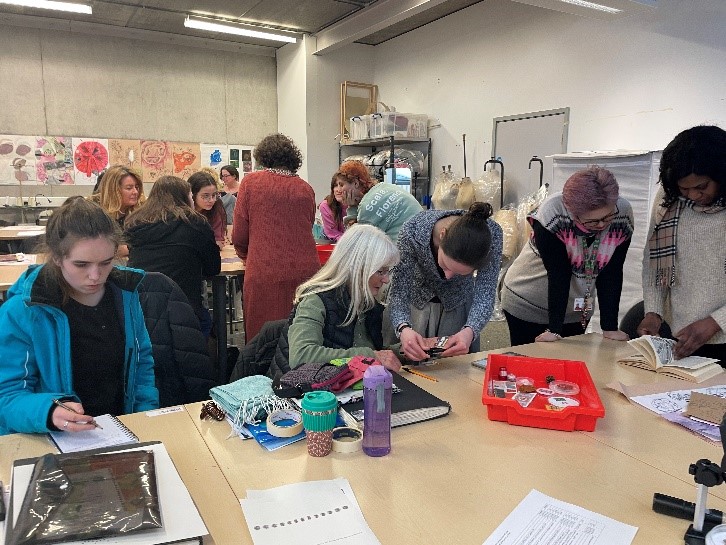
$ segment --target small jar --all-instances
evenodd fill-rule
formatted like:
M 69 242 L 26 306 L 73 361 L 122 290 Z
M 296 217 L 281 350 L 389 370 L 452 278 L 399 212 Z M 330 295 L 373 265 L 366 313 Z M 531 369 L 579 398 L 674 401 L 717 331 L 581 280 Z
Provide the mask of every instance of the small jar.
M 502 366 L 499 370 L 498 376 L 498 380 L 502 381 L 506 381 L 508 376 L 508 375 L 506 367 Z

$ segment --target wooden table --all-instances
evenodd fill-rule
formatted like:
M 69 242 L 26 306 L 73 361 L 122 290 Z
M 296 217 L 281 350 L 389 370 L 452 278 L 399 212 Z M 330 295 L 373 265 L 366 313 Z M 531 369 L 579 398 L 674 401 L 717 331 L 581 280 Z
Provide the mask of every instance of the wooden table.
M 28 263 L 19 263 L 15 264 L 6 264 L 0 265 L 0 293 L 6 292 L 28 268 L 30 264 Z M 34 257 L 37 262 L 43 259 L 41 254 L 26 254 L 27 257 Z
M 347 477 L 369 524 L 382 544 L 450 543 L 480 545 L 532 489 L 638 527 L 634 545 L 680 545 L 689 522 L 654 513 L 651 508 L 654 491 L 695 502 L 695 486 L 687 471 L 688 465 L 703 457 L 720 462 L 721 449 L 629 402 L 624 396 L 603 386 L 612 379 L 632 384 L 663 380 L 657 374 L 617 365 L 614 357 L 629 350 L 625 344 L 601 339 L 600 335 L 586 335 L 549 344 L 541 343 L 514 348 L 517 352 L 540 356 L 586 360 L 606 409 L 606 418 L 598 420 L 595 432 L 566 432 L 514 426 L 489 420 L 481 402 L 483 371 L 468 364 L 480 354 L 444 359 L 424 371 L 438 378 L 438 383 L 410 375 L 406 377 L 453 405 L 448 417 L 392 430 L 393 450 L 389 456 L 371 459 L 362 453 L 346 454 L 332 453 L 324 458 L 308 457 L 304 441 L 269 453 L 254 442 L 229 437 L 229 427 L 225 422 L 199 421 L 199 404 L 186 405 L 186 412 L 150 418 L 143 414 L 123 416 L 122 420 L 144 440 L 164 440 L 217 545 L 252 544 L 238 501 L 250 489 L 264 489 L 292 482 Z M 50 444 L 41 436 L 14 435 L 0 438 L 0 478 L 6 479 L 11 460 L 50 451 Z M 710 488 L 708 507 L 726 511 L 726 491 L 723 486 Z M 211 497 L 216 497 L 217 507 L 209 508 Z
M 144 413 L 122 416 L 121 420 L 138 435 L 141 441 L 163 441 L 181 477 L 191 494 L 212 538 L 205 539 L 205 543 L 236 543 L 238 535 L 247 530 L 239 502 L 192 422 L 193 417 L 198 419 L 198 414 L 191 414 L 185 409 L 180 412 L 169 413 L 151 417 Z M 41 456 L 50 452 L 58 452 L 46 435 L 14 434 L 0 437 L 0 479 L 5 483 L 9 482 L 12 460 Z
M 29 251 L 34 250 L 34 248 L 45 233 L 45 226 L 27 225 L 12 226 L 0 227 L 0 240 L 9 252 Z M 24 244 L 26 241 L 32 241 L 34 244 Z
M 231 371 L 227 361 L 227 345 L 226 312 L 228 300 L 230 307 L 230 321 L 234 297 L 233 287 L 228 280 L 233 277 L 240 277 L 242 285 L 246 266 L 236 255 L 233 246 L 225 246 L 221 252 L 222 261 L 220 273 L 212 278 L 213 320 L 217 337 L 217 356 L 219 371 L 219 383 L 226 383 Z
M 721 449 L 632 404 L 624 396 L 603 387 L 612 378 L 632 383 L 660 380 L 655 374 L 616 365 L 614 355 L 629 351 L 624 344 L 589 335 L 550 344 L 542 343 L 515 348 L 518 352 L 587 361 L 606 408 L 606 417 L 599 420 L 595 432 L 565 432 L 514 426 L 488 420 L 481 401 L 483 372 L 468 363 L 481 355 L 446 359 L 424 370 L 439 379 L 438 383 L 407 374 L 407 378 L 452 404 L 452 413 L 445 418 L 392 430 L 393 452 L 384 458 L 370 458 L 361 453 L 349 455 L 335 453 L 320 459 L 308 456 L 303 442 L 269 453 L 251 441 L 229 440 L 227 423 L 194 421 L 236 496 L 245 498 L 247 489 L 267 488 L 298 481 L 345 477 L 350 481 L 367 521 L 381 542 L 402 544 L 433 543 L 481 544 L 532 488 L 640 528 L 634 544 L 681 544 L 689 522 L 653 513 L 651 506 L 654 491 L 695 502 L 695 487 L 687 466 L 700 458 L 721 459 Z M 724 510 L 726 489 L 710 488 L 709 507 Z M 253 543 L 246 529 L 237 542 Z
M 38 237 L 45 234 L 45 226 L 27 225 L 19 225 L 17 226 L 12 226 L 0 227 L 0 240 L 23 240 Z

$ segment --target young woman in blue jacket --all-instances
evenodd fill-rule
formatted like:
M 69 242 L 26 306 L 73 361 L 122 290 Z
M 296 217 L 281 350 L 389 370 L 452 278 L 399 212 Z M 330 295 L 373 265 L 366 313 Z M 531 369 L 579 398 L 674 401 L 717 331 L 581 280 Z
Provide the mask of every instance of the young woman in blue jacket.
M 18 432 L 30 433 L 57 430 L 80 432 L 94 429 L 93 416 L 106 413 L 117 415 L 157 408 L 159 400 L 154 378 L 152 351 L 136 289 L 143 276 L 143 271 L 113 266 L 113 260 L 121 240 L 120 227 L 98 205 L 79 197 L 71 197 L 54 213 L 48 223 L 46 233 L 46 264 L 31 266 L 9 290 L 8 299 L 0 309 L 0 435 Z

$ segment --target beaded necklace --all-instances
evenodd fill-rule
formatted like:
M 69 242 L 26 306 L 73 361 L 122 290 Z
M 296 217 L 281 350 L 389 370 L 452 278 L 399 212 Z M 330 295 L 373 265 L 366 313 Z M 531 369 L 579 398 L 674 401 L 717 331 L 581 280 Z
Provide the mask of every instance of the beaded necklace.
M 273 173 L 276 174 L 284 176 L 295 176 L 296 174 L 290 170 L 277 168 L 265 168 L 265 170 Z

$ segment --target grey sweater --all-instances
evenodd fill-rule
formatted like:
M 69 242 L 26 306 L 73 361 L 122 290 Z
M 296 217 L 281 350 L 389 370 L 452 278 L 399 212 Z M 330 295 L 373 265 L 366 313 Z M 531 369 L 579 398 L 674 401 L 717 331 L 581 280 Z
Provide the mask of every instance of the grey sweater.
M 464 215 L 464 210 L 429 210 L 418 213 L 403 225 L 399 233 L 398 244 L 401 260 L 394 270 L 389 297 L 391 319 L 394 329 L 403 322 L 410 321 L 410 304 L 420 309 L 437 295 L 445 310 L 450 310 L 458 307 L 468 301 L 473 301 L 465 326 L 471 327 L 476 338 L 490 318 L 492 313 L 496 294 L 496 287 L 501 261 L 503 236 L 501 227 L 490 218 L 488 221 L 492 242 L 489 259 L 484 267 L 475 271 L 476 275 L 456 276 L 447 280 L 440 275 L 431 250 L 431 238 L 434 225 L 438 220 L 451 215 Z
M 655 312 L 668 321 L 674 334 L 684 327 L 710 315 L 722 329 L 709 340 L 707 344 L 726 344 L 726 210 L 711 214 L 695 211 L 691 208 L 684 208 L 678 222 L 675 263 L 676 284 L 670 287 L 651 285 L 651 267 L 655 264 L 649 257 L 647 243 L 645 248 L 643 264 L 643 284 L 645 312 Z M 654 209 L 662 202 L 663 194 L 661 189 L 656 196 Z M 653 231 L 655 214 L 653 212 L 648 237 Z

